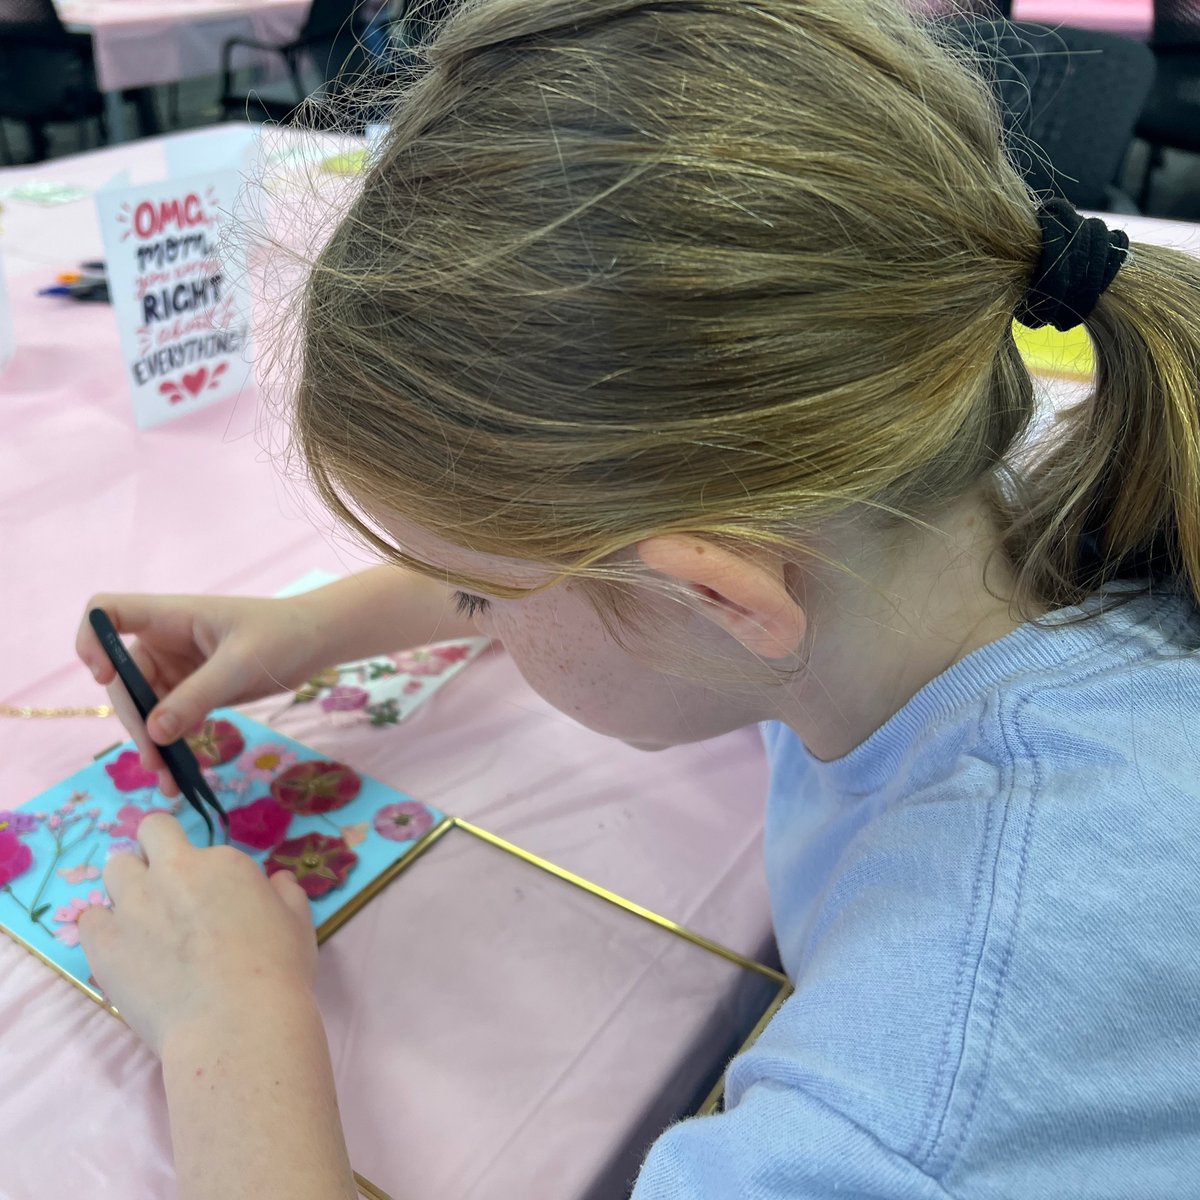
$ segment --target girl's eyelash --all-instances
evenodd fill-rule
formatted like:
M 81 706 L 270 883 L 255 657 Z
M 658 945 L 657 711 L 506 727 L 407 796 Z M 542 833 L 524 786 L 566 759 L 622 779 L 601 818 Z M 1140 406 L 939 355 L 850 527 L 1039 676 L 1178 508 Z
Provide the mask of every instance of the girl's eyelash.
M 490 603 L 486 599 L 467 593 L 459 591 L 455 593 L 456 608 L 458 613 L 472 618 L 488 609 Z

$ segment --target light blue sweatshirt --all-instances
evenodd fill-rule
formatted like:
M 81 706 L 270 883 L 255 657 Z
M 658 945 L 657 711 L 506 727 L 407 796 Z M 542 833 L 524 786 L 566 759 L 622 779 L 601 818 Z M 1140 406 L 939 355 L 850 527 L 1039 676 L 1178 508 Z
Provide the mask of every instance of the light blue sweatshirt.
M 960 1197 L 964 1200 L 1141 1200 L 1200 1197 L 1200 655 L 1200 618 L 1185 598 L 1160 592 L 1117 609 L 1097 595 L 1084 607 L 1104 610 L 1095 622 L 1046 630 L 1030 624 L 976 651 L 932 681 L 880 729 L 842 759 L 821 763 L 783 726 L 765 728 L 773 771 L 766 830 L 766 859 L 776 930 L 784 964 L 797 989 L 752 1048 L 729 1067 L 725 1114 L 680 1122 L 658 1140 L 643 1166 L 634 1200 L 847 1200 Z M 1042 623 L 1081 612 L 1066 608 Z

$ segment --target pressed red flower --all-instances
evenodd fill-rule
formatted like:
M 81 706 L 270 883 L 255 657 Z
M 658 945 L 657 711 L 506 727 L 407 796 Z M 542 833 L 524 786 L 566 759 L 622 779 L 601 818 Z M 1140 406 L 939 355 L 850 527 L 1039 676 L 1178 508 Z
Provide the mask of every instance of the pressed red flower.
M 235 725 L 228 720 L 206 720 L 188 735 L 186 740 L 202 768 L 210 768 L 227 762 L 239 755 L 245 748 L 244 738 Z
M 33 856 L 28 846 L 10 829 L 0 830 L 0 886 L 6 886 L 32 866 Z
M 267 876 L 282 870 L 292 870 L 303 889 L 312 900 L 343 884 L 359 858 L 349 847 L 343 838 L 310 833 L 302 837 L 288 840 L 277 845 L 265 862 Z
M 306 815 L 323 813 L 343 807 L 354 799 L 361 789 L 362 783 L 360 776 L 347 766 L 334 761 L 316 760 L 297 763 L 277 776 L 270 785 L 270 793 L 283 807 L 291 812 Z
M 232 840 L 257 850 L 265 850 L 276 846 L 285 836 L 293 815 L 270 797 L 261 797 L 251 803 L 229 811 L 229 833 Z
M 158 777 L 154 772 L 145 770 L 141 765 L 138 751 L 129 750 L 120 754 L 116 760 L 105 765 L 105 770 L 112 780 L 117 790 L 123 792 L 137 791 L 157 785 Z

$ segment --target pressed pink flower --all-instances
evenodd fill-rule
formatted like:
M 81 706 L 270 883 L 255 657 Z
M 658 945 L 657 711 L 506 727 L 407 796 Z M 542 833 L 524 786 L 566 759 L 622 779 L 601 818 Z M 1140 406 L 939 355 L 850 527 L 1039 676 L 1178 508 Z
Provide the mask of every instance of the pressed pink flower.
M 277 743 L 263 743 L 249 747 L 238 759 L 236 765 L 238 771 L 242 773 L 246 783 L 257 782 L 270 783 L 276 774 L 297 762 L 297 754 L 285 746 Z
M 54 934 L 60 942 L 69 947 L 77 947 L 79 940 L 78 921 L 82 913 L 93 907 L 111 907 L 111 903 L 101 891 L 93 890 L 86 899 L 79 897 L 72 899 L 69 904 L 56 910 L 53 915 L 53 919 L 64 926 Z
M 148 811 L 132 805 L 126 805 L 119 809 L 117 815 L 118 820 L 110 824 L 107 831 L 113 838 L 123 838 L 136 839 L 138 828 L 145 817 L 149 815 Z
M 240 774 L 234 774 L 226 778 L 221 777 L 214 768 L 204 768 L 201 773 L 204 779 L 215 793 L 225 793 L 240 797 L 250 787 L 252 780 Z
M 62 816 L 58 813 L 53 813 L 48 816 L 46 820 L 46 827 L 52 831 L 58 830 L 62 824 Z
M 134 750 L 124 751 L 114 762 L 105 765 L 105 771 L 111 778 L 118 791 L 129 792 L 156 786 L 158 778 L 154 772 L 148 771 L 141 766 L 139 754 Z
M 186 736 L 186 740 L 196 757 L 201 768 L 210 768 L 227 762 L 241 754 L 245 747 L 245 740 L 237 727 L 227 720 L 207 720 Z
M 73 885 L 99 878 L 101 873 L 98 868 L 90 864 L 83 864 L 69 868 L 59 868 L 57 874 L 69 884 Z
M 29 869 L 33 863 L 33 856 L 29 848 L 12 829 L 0 830 L 0 886 L 5 886 Z
M 277 845 L 285 836 L 293 815 L 270 797 L 262 797 L 249 804 L 229 811 L 229 835 L 232 840 L 257 850 L 265 850 Z
M 404 694 L 409 695 L 413 695 L 420 692 L 425 689 L 425 684 L 420 679 L 412 679 L 407 682 L 403 689 Z
M 288 840 L 275 847 L 264 865 L 268 876 L 282 870 L 292 870 L 303 889 L 310 898 L 317 898 L 343 884 L 358 860 L 358 856 L 350 849 L 342 838 L 333 838 L 317 833 L 309 833 L 300 838 Z
M 365 707 L 370 699 L 370 694 L 366 689 L 355 686 L 339 686 L 333 688 L 320 702 L 323 709 L 328 712 L 341 712 L 354 711 Z
M 357 797 L 362 785 L 361 779 L 351 768 L 338 762 L 317 760 L 300 762 L 287 769 L 273 780 L 270 786 L 271 795 L 285 808 L 294 813 L 309 815 L 327 812 L 343 807 Z
M 348 846 L 353 847 L 362 843 L 369 834 L 369 824 L 364 822 L 359 824 L 349 825 L 341 828 L 342 837 Z
M 416 840 L 425 834 L 433 825 L 433 814 L 422 804 L 415 802 L 404 802 L 383 807 L 376 812 L 373 821 L 376 831 L 385 838 L 396 841 Z

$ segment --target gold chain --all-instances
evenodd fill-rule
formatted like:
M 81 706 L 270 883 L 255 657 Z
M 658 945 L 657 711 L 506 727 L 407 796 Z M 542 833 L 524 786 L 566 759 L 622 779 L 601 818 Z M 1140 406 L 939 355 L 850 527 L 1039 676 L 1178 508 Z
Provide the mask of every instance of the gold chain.
M 14 706 L 0 703 L 0 717 L 23 718 L 109 717 L 115 715 L 115 708 L 107 705 L 76 707 L 52 707 Z

